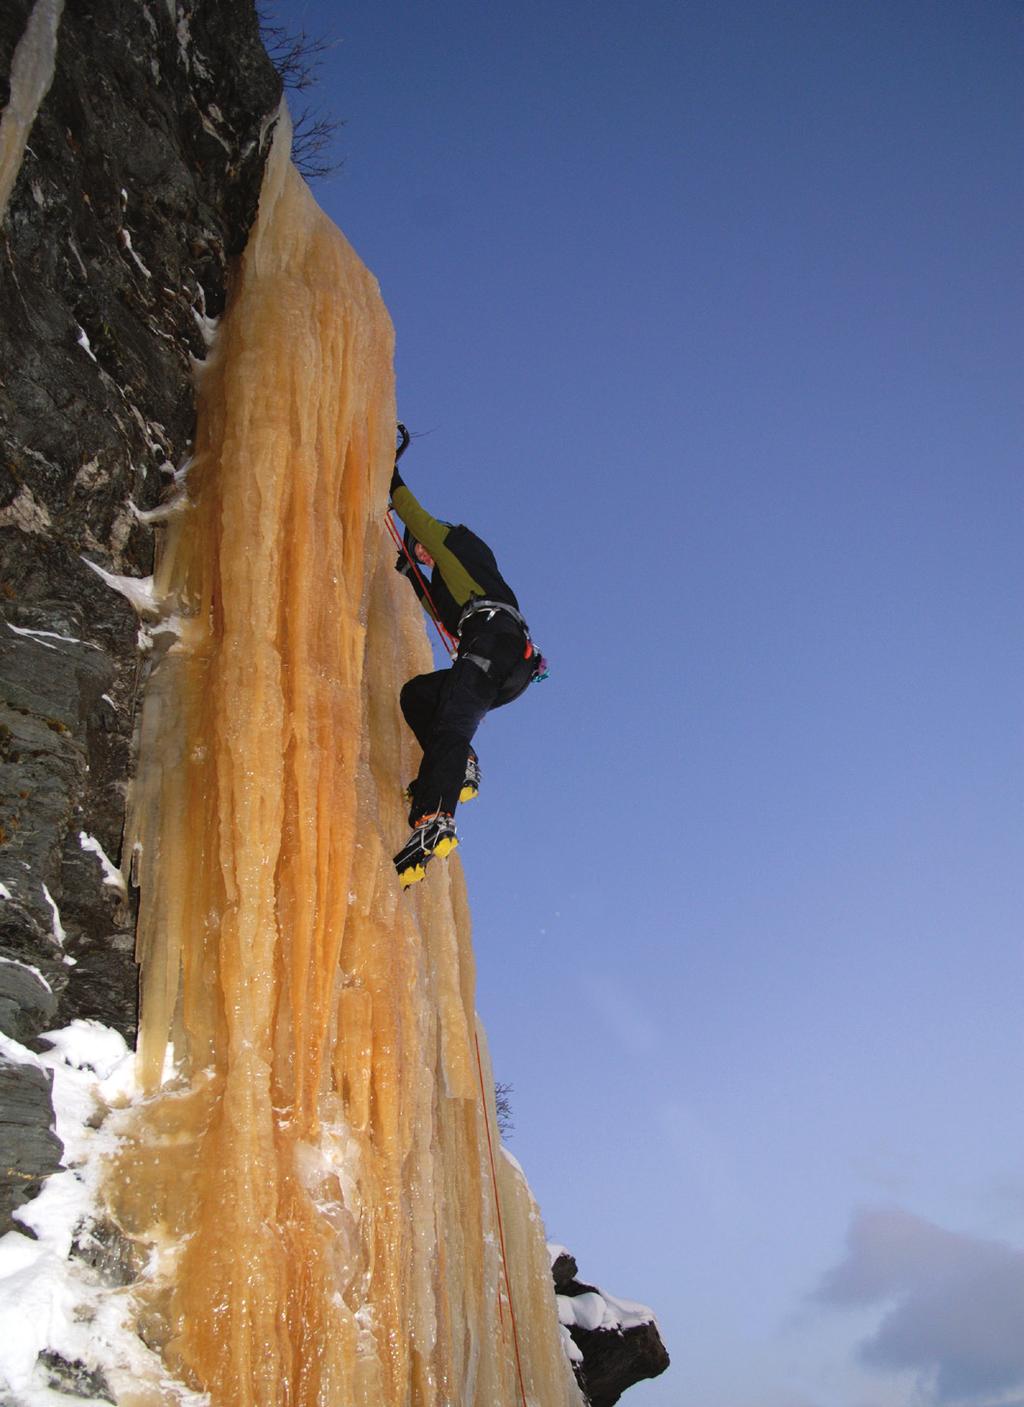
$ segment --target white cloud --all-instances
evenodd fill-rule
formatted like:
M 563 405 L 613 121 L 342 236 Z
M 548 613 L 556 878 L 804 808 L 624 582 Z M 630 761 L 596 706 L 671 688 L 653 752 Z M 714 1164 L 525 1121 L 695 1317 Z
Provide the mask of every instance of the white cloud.
M 885 1371 L 912 1370 L 920 1376 L 922 1401 L 950 1407 L 1024 1407 L 1019 1396 L 1024 1384 L 1024 1251 L 1006 1243 L 951 1232 L 897 1207 L 862 1210 L 851 1222 L 845 1258 L 825 1277 L 815 1299 L 834 1306 L 885 1306 L 878 1328 L 860 1344 L 859 1355 L 864 1364 Z

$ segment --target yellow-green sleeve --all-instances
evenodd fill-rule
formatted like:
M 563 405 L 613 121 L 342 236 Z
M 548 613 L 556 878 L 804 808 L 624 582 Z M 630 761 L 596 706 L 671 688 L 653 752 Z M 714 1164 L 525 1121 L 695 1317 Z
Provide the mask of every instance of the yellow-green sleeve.
M 391 496 L 394 508 L 413 536 L 432 556 L 454 600 L 461 606 L 473 596 L 484 596 L 484 591 L 458 559 L 445 545 L 450 527 L 432 517 L 419 503 L 407 486 L 402 482 L 395 486 Z

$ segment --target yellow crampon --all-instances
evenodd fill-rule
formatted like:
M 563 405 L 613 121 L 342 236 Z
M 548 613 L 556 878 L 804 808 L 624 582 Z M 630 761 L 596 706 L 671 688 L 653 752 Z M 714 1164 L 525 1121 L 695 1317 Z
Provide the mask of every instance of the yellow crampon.
M 403 889 L 425 878 L 427 862 L 436 855 L 444 859 L 458 846 L 458 840 L 451 814 L 439 813 L 422 818 L 414 827 L 413 832 L 403 849 L 393 858 L 400 884 Z

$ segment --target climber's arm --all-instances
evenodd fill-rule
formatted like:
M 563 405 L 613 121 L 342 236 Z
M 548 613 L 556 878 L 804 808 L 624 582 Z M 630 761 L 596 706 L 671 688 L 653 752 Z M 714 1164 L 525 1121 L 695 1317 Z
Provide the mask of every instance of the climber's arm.
M 448 526 L 433 518 L 420 504 L 401 478 L 396 468 L 392 479 L 391 501 L 397 513 L 416 539 L 436 560 L 449 530 Z
M 401 478 L 396 469 L 392 479 L 391 501 L 397 513 L 415 538 L 433 558 L 452 596 L 459 605 L 463 604 L 475 595 L 483 596 L 483 590 L 458 559 L 445 545 L 450 529 L 449 525 L 439 522 L 423 508 Z

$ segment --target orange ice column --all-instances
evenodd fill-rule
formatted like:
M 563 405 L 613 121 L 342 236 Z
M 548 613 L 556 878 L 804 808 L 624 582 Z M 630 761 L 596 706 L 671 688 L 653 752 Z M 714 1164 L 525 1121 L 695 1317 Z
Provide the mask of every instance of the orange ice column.
M 197 370 L 199 418 L 194 460 L 160 548 L 155 587 L 163 608 L 145 700 L 130 836 L 140 894 L 141 1066 L 149 1096 L 122 1117 L 124 1140 L 107 1182 L 111 1214 L 140 1247 L 134 1298 L 139 1333 L 162 1354 L 164 1382 L 123 1389 L 123 1402 L 176 1402 L 183 1386 L 207 1392 L 214 1407 L 567 1407 L 583 1402 L 564 1354 L 539 1215 L 523 1179 L 498 1150 L 486 1044 L 476 1022 L 469 912 L 459 859 L 431 865 L 425 882 L 403 895 L 390 860 L 406 834 L 401 790 L 418 760 L 396 703 L 404 679 L 432 666 L 420 610 L 395 572 L 382 520 L 394 450 L 393 332 L 376 283 L 289 164 L 283 117 L 266 172 L 259 213 L 209 358 Z

